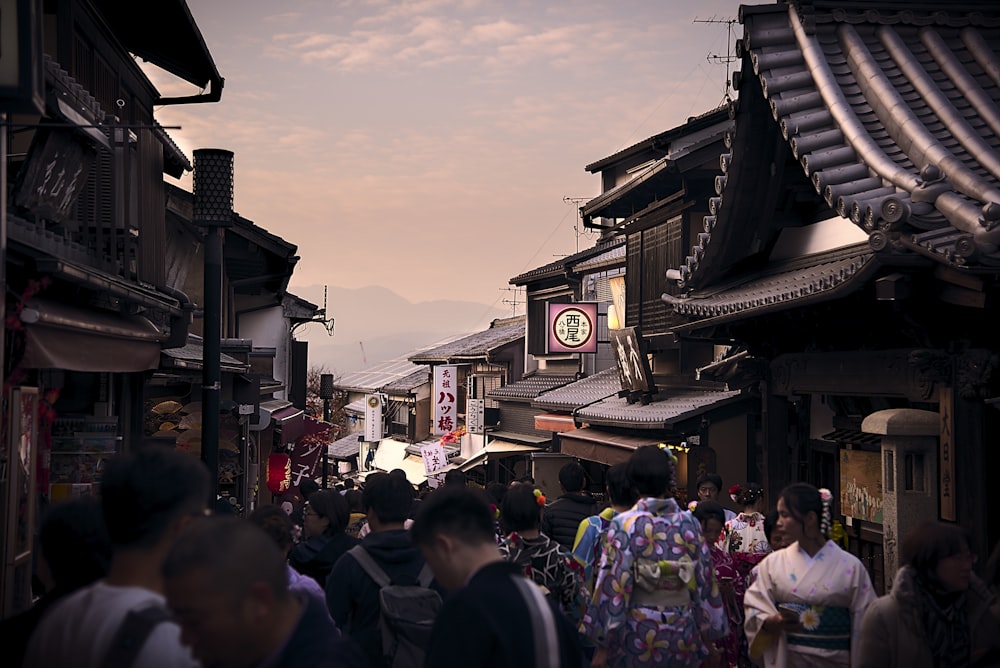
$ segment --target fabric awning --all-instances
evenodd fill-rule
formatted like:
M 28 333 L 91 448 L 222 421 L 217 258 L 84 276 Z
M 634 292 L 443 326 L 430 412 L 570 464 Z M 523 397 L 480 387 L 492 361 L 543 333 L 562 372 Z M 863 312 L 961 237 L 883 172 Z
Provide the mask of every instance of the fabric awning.
M 535 429 L 541 431 L 549 431 L 558 433 L 575 430 L 577 427 L 573 416 L 569 414 L 547 413 L 539 414 L 534 416 Z
M 258 424 L 250 426 L 251 431 L 261 431 L 271 426 L 280 432 L 280 440 L 282 444 L 293 442 L 303 434 L 305 428 L 304 423 L 304 412 L 287 400 L 273 399 L 260 402 Z
M 387 472 L 397 469 L 403 470 L 409 482 L 414 485 L 421 485 L 427 478 L 422 457 L 413 455 L 407 453 L 408 444 L 391 438 L 381 440 L 376 450 L 373 463 L 375 468 Z
M 462 462 L 449 465 L 442 472 L 452 469 L 457 469 L 463 471 L 468 471 L 477 466 L 485 464 L 491 459 L 496 459 L 525 454 L 546 450 L 541 447 L 521 444 L 500 440 L 494 440 L 487 443 L 486 447 L 481 449 Z
M 610 465 L 626 461 L 637 448 L 648 445 L 655 445 L 660 442 L 659 438 L 652 436 L 636 436 L 613 433 L 589 427 L 585 427 L 560 435 L 560 453 L 590 461 L 594 461 Z

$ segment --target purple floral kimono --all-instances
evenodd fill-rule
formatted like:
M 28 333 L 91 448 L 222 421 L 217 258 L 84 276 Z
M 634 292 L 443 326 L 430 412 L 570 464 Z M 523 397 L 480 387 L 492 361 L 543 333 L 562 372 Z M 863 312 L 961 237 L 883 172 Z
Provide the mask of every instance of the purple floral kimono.
M 593 598 L 581 624 L 582 633 L 608 650 L 609 666 L 700 666 L 709 653 L 705 641 L 726 636 L 728 624 L 709 549 L 702 537 L 700 524 L 689 512 L 681 510 L 673 499 L 643 498 L 631 510 L 618 514 L 611 522 L 596 579 Z

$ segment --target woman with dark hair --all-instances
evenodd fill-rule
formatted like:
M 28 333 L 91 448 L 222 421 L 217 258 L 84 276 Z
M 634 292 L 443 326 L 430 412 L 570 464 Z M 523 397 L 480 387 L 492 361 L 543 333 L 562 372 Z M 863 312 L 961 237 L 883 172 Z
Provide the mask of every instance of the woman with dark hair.
M 504 496 L 501 505 L 501 525 L 506 534 L 499 546 L 500 552 L 506 560 L 521 567 L 526 575 L 545 590 L 549 597 L 574 621 L 578 620 L 582 611 L 583 602 L 581 598 L 582 571 L 559 544 L 540 532 L 541 516 L 545 503 L 545 498 L 540 491 L 527 484 L 522 484 L 510 488 Z
M 329 489 L 315 492 L 311 496 L 303 512 L 303 540 L 293 548 L 289 555 L 289 562 L 299 573 L 312 577 L 323 587 L 334 564 L 342 554 L 358 543 L 357 539 L 345 533 L 350 513 L 347 501 L 338 491 Z
M 743 575 L 738 569 L 734 557 L 720 547 L 720 538 L 723 531 L 725 518 L 724 507 L 716 501 L 704 500 L 696 503 L 693 514 L 700 522 L 705 540 L 709 548 L 724 604 L 729 625 L 729 631 L 725 636 L 715 641 L 716 648 L 723 654 L 726 666 L 751 665 L 740 661 L 740 641 L 743 637 L 743 598 L 745 591 L 745 580 Z
M 709 549 L 703 538 L 700 524 L 691 513 L 681 509 L 673 498 L 675 483 L 675 458 L 665 447 L 646 446 L 636 449 L 630 458 L 627 471 L 639 497 L 634 507 L 615 516 L 610 523 L 595 583 L 593 600 L 584 617 L 582 626 L 586 636 L 598 645 L 591 666 L 690 666 L 715 665 L 720 658 L 713 642 L 727 632 L 727 621 Z
M 779 528 L 785 533 L 788 547 L 770 554 L 757 567 L 756 576 L 744 597 L 745 621 L 744 626 L 752 658 L 762 659 L 766 667 L 829 666 L 859 666 L 861 624 L 866 608 L 876 599 L 869 575 L 858 558 L 843 550 L 828 538 L 832 522 L 831 510 L 832 496 L 830 492 L 805 483 L 794 483 L 783 490 L 777 503 Z
M 763 501 L 763 489 L 756 483 L 735 484 L 729 489 L 730 497 L 742 510 L 735 517 L 726 522 L 722 538 L 722 548 L 731 554 L 738 553 L 754 556 L 750 560 L 753 566 L 771 551 L 764 529 L 764 518 L 761 508 Z
M 896 574 L 891 592 L 875 601 L 865 615 L 861 635 L 861 667 L 904 666 L 911 668 L 949 668 L 961 666 L 994 666 L 1000 664 L 1000 626 L 989 610 L 995 595 L 972 571 L 976 561 L 968 532 L 960 526 L 941 522 L 927 522 L 915 528 L 903 540 L 900 554 L 902 566 Z

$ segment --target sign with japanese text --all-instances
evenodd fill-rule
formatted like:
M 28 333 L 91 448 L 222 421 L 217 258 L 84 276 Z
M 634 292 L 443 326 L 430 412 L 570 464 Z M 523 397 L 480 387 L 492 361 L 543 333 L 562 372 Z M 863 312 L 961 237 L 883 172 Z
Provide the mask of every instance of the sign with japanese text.
M 645 341 L 637 327 L 626 327 L 618 330 L 611 330 L 609 334 L 619 373 L 622 389 L 631 392 L 653 393 L 656 389 L 645 347 Z
M 485 399 L 473 399 L 471 398 L 467 400 L 466 421 L 466 432 L 473 434 L 483 434 L 485 429 Z
M 424 444 L 420 448 L 426 475 L 430 476 L 433 473 L 443 468 L 447 465 L 447 458 L 444 446 L 439 443 Z
M 365 423 L 364 440 L 370 442 L 377 442 L 381 440 L 384 433 L 383 418 L 383 396 L 376 394 L 370 394 L 365 396 Z
M 548 325 L 547 352 L 552 353 L 595 353 L 597 349 L 597 303 L 548 303 L 548 304 Z
M 457 426 L 456 420 L 457 408 L 457 367 L 449 365 L 439 365 L 434 367 L 433 378 L 433 393 L 432 397 L 433 409 L 433 435 L 440 435 L 453 431 Z

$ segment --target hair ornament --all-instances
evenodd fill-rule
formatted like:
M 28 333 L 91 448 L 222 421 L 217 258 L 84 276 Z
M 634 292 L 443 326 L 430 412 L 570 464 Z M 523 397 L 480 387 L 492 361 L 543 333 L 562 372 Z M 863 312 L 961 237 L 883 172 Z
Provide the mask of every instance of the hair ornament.
M 823 536 L 828 538 L 832 529 L 832 506 L 833 496 L 830 490 L 826 488 L 820 488 L 819 491 L 823 509 L 822 516 L 820 520 L 820 529 Z
M 496 504 L 492 503 L 489 505 L 493 519 L 498 521 L 500 517 L 500 509 Z
M 687 507 L 690 512 L 694 512 L 698 504 L 698 500 L 693 500 L 689 502 Z
M 534 496 L 536 497 L 536 501 L 539 506 L 544 506 L 546 503 L 546 499 L 544 495 L 541 490 L 536 488 L 533 492 Z
M 730 487 L 728 491 L 730 497 L 734 503 L 739 503 L 738 498 L 741 492 L 741 487 L 739 484 L 735 484 Z
M 673 448 L 666 443 L 662 442 L 657 444 L 657 448 L 658 447 L 667 454 L 670 459 L 671 463 L 676 467 L 678 463 L 678 460 L 675 453 L 674 454 Z

